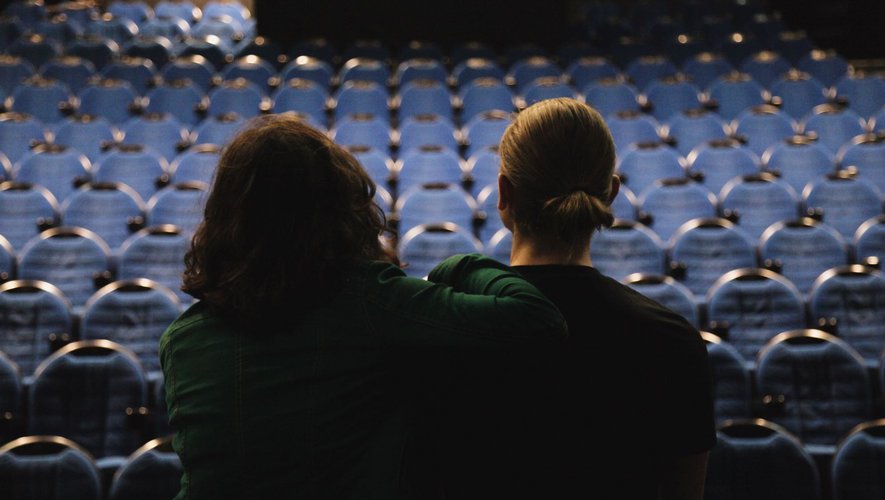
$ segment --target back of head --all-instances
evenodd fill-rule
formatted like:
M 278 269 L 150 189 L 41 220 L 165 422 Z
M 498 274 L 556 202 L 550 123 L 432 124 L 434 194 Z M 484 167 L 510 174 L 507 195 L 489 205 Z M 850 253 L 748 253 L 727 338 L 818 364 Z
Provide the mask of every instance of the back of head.
M 284 115 L 268 115 L 254 119 L 232 139 L 220 158 L 202 221 L 187 255 L 183 291 L 236 318 L 255 319 L 272 314 L 280 307 L 288 310 L 316 305 L 340 288 L 342 268 L 357 261 L 383 258 L 379 237 L 385 226 L 384 215 L 373 200 L 375 185 L 356 159 L 321 133 L 295 118 Z
M 615 147 L 609 128 L 600 114 L 589 106 L 571 98 L 557 98 L 538 102 L 520 112 L 506 130 L 500 144 L 501 173 L 513 186 L 513 209 L 511 214 L 514 225 L 526 235 L 550 245 L 579 248 L 587 244 L 593 232 L 603 227 L 610 227 L 614 220 L 610 205 L 615 164 Z

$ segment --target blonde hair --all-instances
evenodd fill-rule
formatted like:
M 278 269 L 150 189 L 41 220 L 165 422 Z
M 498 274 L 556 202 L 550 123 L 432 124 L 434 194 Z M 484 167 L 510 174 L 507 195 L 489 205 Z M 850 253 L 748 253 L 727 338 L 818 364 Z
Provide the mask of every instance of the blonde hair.
M 602 116 L 589 106 L 571 98 L 557 98 L 538 102 L 521 111 L 505 131 L 500 145 L 501 173 L 513 187 L 513 223 L 529 236 L 543 239 L 553 245 L 560 244 L 575 249 L 587 244 L 593 232 L 604 227 L 610 227 L 614 220 L 609 201 L 615 167 L 615 148 L 611 133 Z

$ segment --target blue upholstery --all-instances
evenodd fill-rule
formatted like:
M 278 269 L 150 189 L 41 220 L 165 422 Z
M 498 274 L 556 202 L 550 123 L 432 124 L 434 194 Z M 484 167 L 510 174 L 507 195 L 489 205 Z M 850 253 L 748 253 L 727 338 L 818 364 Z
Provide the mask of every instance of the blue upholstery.
M 304 113 L 311 116 L 317 122 L 327 126 L 326 106 L 329 97 L 325 88 L 313 81 L 299 78 L 292 78 L 275 90 L 271 96 L 273 113 L 279 113 L 293 111 Z
M 669 78 L 652 82 L 646 87 L 645 94 L 652 107 L 652 113 L 659 121 L 666 121 L 686 111 L 701 107 L 701 91 L 695 84 L 687 80 L 679 78 Z
M 859 425 L 853 429 L 839 442 L 832 461 L 832 487 L 834 500 L 865 500 L 885 498 L 885 487 L 880 478 L 885 477 L 885 437 L 882 420 L 873 420 Z
M 114 253 L 131 233 L 129 223 L 144 217 L 144 202 L 136 192 L 124 184 L 86 184 L 71 195 L 61 207 L 61 225 L 85 228 L 98 234 Z
M 885 215 L 880 215 L 866 221 L 859 227 L 852 240 L 855 254 L 855 261 L 863 263 L 870 259 L 877 259 L 880 263 L 885 261 Z
M 510 82 L 518 94 L 524 94 L 530 84 L 541 78 L 551 77 L 560 78 L 562 71 L 556 62 L 544 56 L 537 55 L 525 58 L 521 58 L 513 62 L 504 80 Z
M 833 267 L 848 264 L 848 253 L 846 240 L 831 226 L 806 218 L 801 220 L 783 221 L 773 224 L 763 233 L 759 243 L 760 258 L 763 264 L 776 261 L 781 266 L 780 273 L 793 282 L 802 293 L 808 293 L 813 283 L 821 273 Z
M 504 132 L 511 121 L 511 114 L 501 111 L 492 111 L 478 114 L 469 121 L 464 124 L 462 128 L 462 134 L 467 145 L 466 156 L 469 157 L 486 148 L 492 146 L 497 147 L 499 144 Z
M 834 171 L 836 167 L 835 161 L 829 154 L 825 146 L 804 136 L 797 136 L 772 144 L 762 157 L 764 170 L 774 173 L 787 182 L 795 189 L 797 193 L 802 194 L 807 184 L 816 180 Z
M 107 144 L 112 144 L 116 139 L 116 132 L 113 126 L 105 118 L 83 115 L 73 117 L 60 124 L 53 134 L 53 143 L 61 145 L 76 150 L 86 156 L 90 163 L 96 162 L 102 152 L 102 148 Z
M 420 225 L 403 234 L 397 249 L 400 260 L 405 264 L 405 271 L 409 276 L 418 277 L 425 277 L 439 262 L 452 255 L 464 253 L 482 253 L 482 243 L 472 235 L 470 230 L 453 224 L 444 224 L 442 225 Z
M 562 97 L 577 99 L 579 96 L 575 89 L 568 84 L 562 81 L 560 76 L 541 78 L 535 80 L 525 85 L 522 97 L 525 106 L 529 106 L 542 100 Z
M 781 427 L 767 422 L 759 423 L 753 422 L 745 424 L 740 425 L 724 426 L 717 433 L 717 444 L 709 454 L 704 498 L 711 500 L 817 500 L 821 498 L 821 483 L 820 476 L 813 458 L 796 436 Z
M 510 230 L 502 227 L 492 235 L 492 236 L 483 246 L 485 254 L 492 258 L 508 265 L 510 262 L 510 256 L 512 245 L 512 234 Z
M 158 353 L 159 338 L 172 321 L 179 315 L 181 306 L 173 291 L 156 282 L 144 278 L 128 281 L 118 281 L 110 284 L 97 291 L 85 305 L 80 328 L 81 339 L 108 339 L 128 348 L 136 354 L 146 370 L 157 373 L 160 369 Z
M 96 74 L 96 68 L 90 61 L 74 56 L 66 56 L 64 57 L 51 60 L 44 64 L 39 70 L 40 74 L 46 78 L 58 81 L 66 85 L 70 92 L 77 95 L 86 84 L 88 79 L 92 77 Z
M 475 200 L 458 184 L 446 183 L 435 183 L 431 184 L 415 185 L 401 194 L 398 198 L 395 207 L 398 218 L 397 232 L 402 236 L 406 234 L 411 228 L 423 224 L 435 224 L 447 222 L 453 223 L 472 233 L 473 229 L 473 222 L 477 209 Z
M 819 330 L 794 330 L 777 335 L 761 351 L 757 360 L 756 379 L 758 394 L 781 403 L 767 410 L 773 420 L 797 435 L 805 445 L 816 451 L 831 448 L 856 425 L 870 418 L 872 414 L 872 397 L 867 369 L 860 354 L 842 340 Z
M 73 321 L 72 317 L 71 304 L 58 288 L 46 282 L 10 281 L 0 286 L 0 328 L 5 332 L 0 342 L 0 350 L 8 355 L 19 367 L 23 376 L 30 378 L 38 364 L 50 354 L 50 336 L 54 335 L 60 340 L 62 336 L 71 334 Z
M 389 182 L 392 173 L 393 165 L 393 161 L 386 150 L 381 150 L 367 146 L 360 145 L 348 147 L 348 150 L 353 154 L 376 184 L 381 186 L 390 192 L 391 189 Z
M 65 54 L 77 56 L 90 61 L 95 67 L 98 72 L 102 71 L 106 66 L 119 57 L 120 49 L 118 44 L 112 39 L 85 34 L 73 40 L 66 47 Z M 90 22 L 85 25 L 89 26 L 93 23 Z
M 619 68 L 606 58 L 589 56 L 577 59 L 570 63 L 565 69 L 565 73 L 573 87 L 580 89 L 586 88 L 590 84 L 595 81 L 606 78 L 614 78 L 618 76 L 620 72 Z
M 740 70 L 750 75 L 765 88 L 769 88 L 780 78 L 792 68 L 792 64 L 785 57 L 778 53 L 773 51 L 762 51 L 743 61 L 740 65 Z
M 13 91 L 20 83 L 36 74 L 36 69 L 31 62 L 21 57 L 5 54 L 0 57 L 0 88 L 6 95 L 10 95 Z
M 171 182 L 176 183 L 190 181 L 198 181 L 211 185 L 220 158 L 221 150 L 220 145 L 214 144 L 204 144 L 204 145 L 192 147 L 178 155 L 170 165 L 170 174 Z
M 8 240 L 15 250 L 20 250 L 32 238 L 40 232 L 40 228 L 38 224 L 41 219 L 50 223 L 56 223 L 59 218 L 59 207 L 53 195 L 46 189 L 36 185 L 12 183 L 0 184 L 0 234 Z
M 617 219 L 621 219 L 629 221 L 638 221 L 638 201 L 636 195 L 630 188 L 625 185 L 621 185 L 617 195 L 611 205 L 612 212 Z
M 123 141 L 127 144 L 142 144 L 163 156 L 167 163 L 173 160 L 188 137 L 188 128 L 173 115 L 165 113 L 149 113 L 131 119 L 122 125 Z
M 781 109 L 795 119 L 801 121 L 818 105 L 825 104 L 828 100 L 825 94 L 826 89 L 823 83 L 806 73 L 798 72 L 791 72 L 774 81 L 770 89 L 772 94 L 782 100 Z
M 668 136 L 676 142 L 676 148 L 683 156 L 687 156 L 694 150 L 714 141 L 726 139 L 727 135 L 727 125 L 724 119 L 714 112 L 700 108 L 677 114 L 670 117 L 665 124 Z
M 464 85 L 459 91 L 459 98 L 461 105 L 460 119 L 462 124 L 467 124 L 474 118 L 484 112 L 495 110 L 510 113 L 515 110 L 514 93 L 501 80 L 489 77 L 485 77 L 472 80 Z
M 796 62 L 796 68 L 813 76 L 823 84 L 829 87 L 835 84 L 849 72 L 849 63 L 844 57 L 834 51 L 814 50 L 807 53 Z
M 504 226 L 497 208 L 498 198 L 497 182 L 486 185 L 482 188 L 476 198 L 478 209 L 485 217 L 479 229 L 478 235 L 482 242 L 488 242 Z
M 0 149 L 10 162 L 15 163 L 20 159 L 28 154 L 34 144 L 46 141 L 44 129 L 41 123 L 35 117 L 20 113 L 2 113 L 0 117 Z
M 686 172 L 685 160 L 678 152 L 661 142 L 652 143 L 641 143 L 621 152 L 617 160 L 616 171 L 621 177 L 622 182 L 626 185 L 635 193 L 640 193 L 660 179 L 685 178 Z
M 462 88 L 473 81 L 482 78 L 489 78 L 499 81 L 503 81 L 505 77 L 505 72 L 494 59 L 495 55 L 489 54 L 493 57 L 469 57 L 456 62 L 451 74 L 452 78 L 455 82 L 458 88 Z
M 401 123 L 399 129 L 399 148 L 400 154 L 424 146 L 440 146 L 458 152 L 459 146 L 456 129 L 450 121 L 438 115 L 418 115 L 406 118 Z
M 111 0 L 106 7 L 106 11 L 117 17 L 128 19 L 139 25 L 155 15 L 152 9 L 146 2 L 139 0 L 129 1 L 117 0 Z
M 727 139 L 712 141 L 699 146 L 687 156 L 688 171 L 692 176 L 701 175 L 703 184 L 714 193 L 718 194 L 727 183 L 736 177 L 759 174 L 761 166 L 761 160 L 751 149 L 734 140 Z
M 862 266 L 851 266 L 832 269 L 823 273 L 815 282 L 809 293 L 808 302 L 811 321 L 815 323 L 819 320 L 836 320 L 835 326 L 838 336 L 861 354 L 871 368 L 876 368 L 885 349 L 885 309 L 881 306 L 885 301 L 885 277 L 880 271 Z
M 201 55 L 211 62 L 217 71 L 221 70 L 226 64 L 230 54 L 229 49 L 221 39 L 212 37 L 206 38 L 195 37 L 193 29 L 191 35 L 184 39 L 179 45 L 177 56 Z
M 270 105 L 269 101 L 265 102 L 263 90 L 254 83 L 241 77 L 235 80 L 227 80 L 222 85 L 211 90 L 208 95 L 209 102 L 208 115 L 213 116 L 235 113 L 247 119 L 257 116 L 262 113 L 262 107 Z
M 150 60 L 143 58 L 126 58 L 110 62 L 101 72 L 102 77 L 106 79 L 122 80 L 129 83 L 137 94 L 142 96 L 147 94 L 149 89 L 158 73 L 158 70 Z
M 193 145 L 208 144 L 212 144 L 220 146 L 225 146 L 245 122 L 244 118 L 234 115 L 225 115 L 220 117 L 208 117 L 195 127 L 192 132 L 190 141 Z
M 735 269 L 757 267 L 756 242 L 741 228 L 727 220 L 719 218 L 709 218 L 692 220 L 683 225 L 672 235 L 668 248 L 668 254 L 671 265 L 678 265 L 684 274 L 677 279 L 693 292 L 700 303 L 704 303 L 709 288 L 725 273 Z
M 863 119 L 854 111 L 849 108 L 842 108 L 831 105 L 824 105 L 813 109 L 812 113 L 803 120 L 802 125 L 803 133 L 815 133 L 820 143 L 827 147 L 831 155 L 835 157 L 846 144 L 855 137 L 864 134 Z
M 770 147 L 779 144 L 793 136 L 797 127 L 797 122 L 784 112 L 773 106 L 764 105 L 746 110 L 735 118 L 735 131 L 737 135 L 746 141 L 747 146 L 755 153 L 761 157 Z
M 183 470 L 178 454 L 171 448 L 171 438 L 162 438 L 147 443 L 128 457 L 114 475 L 108 496 L 108 500 L 148 500 L 171 499 L 178 493 L 180 486 L 180 480 Z
M 191 127 L 202 121 L 204 112 L 201 108 L 207 105 L 207 99 L 206 94 L 198 85 L 187 80 L 176 80 L 151 88 L 146 95 L 147 101 L 146 112 L 153 113 L 170 114 L 184 126 Z
M 365 115 L 358 114 L 338 120 L 331 132 L 332 139 L 340 145 L 346 146 L 361 145 L 372 147 L 376 149 L 389 152 L 392 140 L 390 127 L 386 115 L 382 116 L 369 114 Z
M 119 182 L 127 185 L 137 192 L 146 203 L 158 189 L 157 180 L 167 174 L 167 163 L 164 157 L 153 149 L 140 144 L 124 144 L 106 151 L 99 159 L 94 166 L 93 178 L 94 182 Z
M 9 54 L 20 57 L 30 62 L 35 68 L 39 68 L 52 59 L 61 54 L 62 50 L 58 43 L 47 39 L 37 33 L 26 33 L 21 36 L 10 44 L 6 50 Z
M 639 100 L 639 90 L 633 85 L 616 78 L 617 79 L 602 79 L 591 83 L 582 89 L 585 101 L 604 116 L 608 116 L 621 111 L 641 111 Z
M 189 24 L 193 24 L 202 13 L 202 10 L 189 0 L 182 1 L 160 0 L 153 5 L 155 17 L 176 17 L 185 21 Z
M 184 268 L 184 256 L 190 243 L 186 236 L 175 226 L 164 226 L 160 225 L 143 229 L 131 236 L 120 249 L 117 267 L 117 277 L 121 280 L 131 280 L 139 278 L 149 279 L 165 286 L 176 293 L 180 301 L 184 304 L 190 303 L 194 299 L 180 290 Z
M 467 159 L 467 172 L 472 182 L 471 189 L 471 195 L 478 199 L 481 190 L 486 186 L 497 182 L 500 165 L 500 157 L 495 149 L 491 148 L 479 151 Z
M 636 87 L 644 92 L 648 92 L 652 84 L 665 78 L 674 76 L 678 71 L 676 65 L 665 56 L 643 56 L 635 59 L 625 67 L 625 72 Z
M 28 183 L 40 185 L 50 191 L 60 204 L 76 190 L 75 182 L 89 180 L 91 175 L 91 165 L 86 156 L 76 150 L 54 145 L 42 145 L 37 147 L 15 164 L 13 172 L 13 179 L 18 182 Z
M 277 73 L 273 65 L 269 62 L 263 60 L 257 56 L 245 56 L 234 61 L 225 66 L 221 73 L 221 75 L 225 81 L 234 80 L 238 78 L 243 78 L 255 85 L 261 91 L 262 95 L 268 95 L 272 89 L 270 81 Z
M 624 154 L 632 147 L 642 143 L 655 143 L 661 141 L 660 124 L 653 116 L 635 111 L 626 111 L 607 116 L 606 121 L 613 138 L 617 152 Z
M 709 87 L 710 98 L 717 103 L 717 112 L 725 119 L 732 120 L 751 108 L 764 104 L 766 100 L 765 90 L 750 74 L 733 72 L 723 76 L 713 82 Z
M 885 136 L 866 135 L 858 137 L 842 149 L 838 157 L 838 162 L 843 169 L 851 166 L 856 167 L 860 176 L 878 187 L 881 192 L 885 193 Z
M 114 125 L 120 125 L 127 121 L 133 116 L 130 109 L 137 96 L 136 91 L 132 84 L 124 80 L 104 79 L 86 85 L 78 95 L 80 101 L 78 111 L 82 114 L 105 118 Z
M 76 312 L 95 291 L 94 277 L 109 270 L 110 250 L 105 242 L 96 234 L 82 228 L 56 228 L 42 232 L 39 236 L 32 239 L 19 253 L 18 279 L 46 281 L 58 287 L 71 302 Z
M 660 275 L 666 273 L 666 245 L 657 234 L 641 223 L 618 219 L 612 227 L 599 231 L 591 240 L 591 252 L 593 259 L 593 265 L 601 272 L 615 279 L 620 280 L 633 273 L 643 273 Z
M 107 340 L 101 341 L 80 341 L 69 344 L 54 353 L 37 368 L 31 388 L 29 403 L 29 432 L 33 434 L 51 434 L 64 436 L 80 444 L 97 458 L 130 454 L 144 441 L 138 430 L 131 427 L 126 408 L 137 409 L 147 405 L 147 381 L 144 369 L 133 353 Z
M 333 96 L 335 103 L 333 114 L 336 124 L 349 115 L 372 115 L 386 123 L 390 124 L 389 97 L 386 88 L 373 81 L 354 80 L 344 83 Z
M 16 433 L 10 424 L 23 417 L 22 404 L 24 393 L 23 379 L 19 366 L 5 354 L 0 345 L 0 414 L 3 418 L 0 422 L 0 442 L 7 443 Z
M 283 82 L 287 82 L 293 79 L 299 79 L 313 82 L 321 89 L 328 93 L 331 85 L 331 81 L 334 76 L 334 71 L 332 67 L 329 63 L 318 58 L 300 55 L 287 63 L 280 71 L 280 77 Z
M 708 332 L 702 332 L 707 350 L 712 373 L 714 408 L 714 414 L 717 424 L 721 425 L 730 420 L 738 420 L 750 418 L 752 414 L 753 385 L 751 371 L 746 360 L 732 344 Z
M 352 58 L 348 58 L 338 73 L 338 78 L 342 86 L 346 85 L 348 82 L 357 81 L 374 82 L 380 88 L 386 88 L 391 78 L 391 74 L 389 68 L 379 59 L 367 57 L 356 57 Z
M 767 173 L 736 177 L 727 183 L 720 192 L 719 200 L 723 215 L 737 216 L 739 225 L 750 235 L 758 240 L 766 229 L 773 223 L 785 220 L 793 220 L 799 216 L 799 198 L 795 190 L 784 181 Z
M 702 90 L 706 90 L 715 82 L 720 78 L 730 73 L 735 70 L 734 66 L 725 58 L 718 54 L 710 52 L 703 52 L 684 62 L 681 68 L 684 73 Z
M 198 225 L 202 222 L 204 209 L 208 192 L 208 185 L 197 182 L 185 182 L 167 186 L 160 190 L 149 200 L 146 208 L 147 212 L 146 221 L 147 226 L 166 224 L 177 225 L 188 237 L 192 236 Z
M 885 79 L 878 75 L 860 73 L 842 76 L 835 84 L 835 88 L 837 96 L 845 98 L 849 107 L 863 118 L 868 118 L 876 114 L 885 104 Z
M 650 218 L 647 225 L 661 237 L 666 243 L 679 226 L 691 219 L 716 217 L 716 197 L 709 189 L 702 185 L 686 178 L 674 178 L 657 181 L 640 193 L 638 201 L 640 212 Z
M 394 78 L 397 85 L 401 88 L 411 82 L 418 80 L 429 80 L 436 81 L 442 84 L 447 84 L 448 74 L 446 68 L 440 59 L 429 57 L 411 57 L 417 55 L 413 53 L 404 58 L 401 55 L 401 61 L 396 68 Z
M 697 328 L 700 322 L 699 309 L 695 295 L 686 287 L 671 277 L 661 274 L 637 272 L 623 277 L 622 281 L 643 295 L 662 304 L 683 317 Z M 596 260 L 594 254 L 594 265 Z
M 163 67 L 160 71 L 160 75 L 165 82 L 170 82 L 187 79 L 198 86 L 204 93 L 208 93 L 216 83 L 216 71 L 213 65 L 203 57 L 199 55 L 194 55 L 185 57 L 176 57 Z
M 92 456 L 77 444 L 59 437 L 38 437 L 28 436 L 8 443 L 0 449 L 0 481 L 4 486 L 4 500 L 94 500 L 101 497 L 103 489 L 99 470 Z
M 437 115 L 450 122 L 454 122 L 453 97 L 445 83 L 437 80 L 412 80 L 403 85 L 400 89 L 398 96 L 398 118 L 401 123 L 412 117 L 427 114 Z
M 883 200 L 885 196 L 875 186 L 857 177 L 843 172 L 822 176 L 809 182 L 803 194 L 802 204 L 806 212 L 810 210 L 820 211 L 822 215 L 822 221 L 832 226 L 837 230 L 848 240 L 852 240 L 857 229 L 862 223 L 871 218 L 883 213 Z
M 784 331 L 802 328 L 806 325 L 805 300 L 804 296 L 787 278 L 765 269 L 752 268 L 736 270 L 725 274 L 711 286 L 707 295 L 706 307 L 708 324 L 718 326 L 722 331 L 720 336 L 727 334 L 726 340 L 737 350 L 750 366 L 754 365 L 759 351 L 771 338 Z
M 153 38 L 158 37 L 162 37 L 172 41 L 181 40 L 190 34 L 191 23 L 178 16 L 154 16 L 143 23 L 140 27 L 139 32 L 139 36 Z
M 38 75 L 20 83 L 10 94 L 11 103 L 10 110 L 28 114 L 36 118 L 45 124 L 53 124 L 61 121 L 66 117 L 61 106 L 70 105 L 72 95 L 64 84 L 50 80 L 46 80 Z
M 462 185 L 465 167 L 462 160 L 455 150 L 436 147 L 422 147 L 404 153 L 399 162 L 396 174 L 397 197 L 414 186 L 426 183 L 448 183 Z

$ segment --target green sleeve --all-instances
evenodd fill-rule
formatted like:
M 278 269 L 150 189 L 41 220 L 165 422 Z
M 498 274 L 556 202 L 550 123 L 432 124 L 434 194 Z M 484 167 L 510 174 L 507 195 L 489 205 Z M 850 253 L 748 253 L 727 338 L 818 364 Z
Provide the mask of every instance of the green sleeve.
M 377 329 L 382 331 L 389 343 L 396 345 L 421 347 L 448 346 L 495 349 L 504 344 L 562 342 L 567 336 L 566 323 L 558 310 L 537 288 L 499 262 L 478 254 L 452 256 L 438 265 L 425 280 L 405 276 L 397 267 L 389 266 L 377 275 L 378 285 L 367 297 L 368 313 Z

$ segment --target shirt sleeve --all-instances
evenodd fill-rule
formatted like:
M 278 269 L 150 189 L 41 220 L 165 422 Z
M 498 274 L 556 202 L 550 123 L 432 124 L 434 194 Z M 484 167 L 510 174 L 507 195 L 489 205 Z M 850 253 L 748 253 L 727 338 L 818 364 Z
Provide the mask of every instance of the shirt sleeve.
M 399 268 L 388 266 L 375 276 L 378 286 L 366 287 L 371 291 L 367 297 L 368 314 L 376 325 L 380 325 L 389 344 L 407 347 L 428 347 L 441 346 L 487 348 L 493 349 L 508 344 L 524 344 L 528 342 L 552 343 L 564 341 L 567 336 L 566 323 L 558 309 L 535 287 L 501 263 L 479 254 L 465 254 L 447 258 L 430 272 L 427 280 L 408 277 Z

